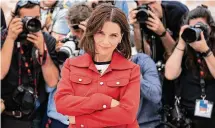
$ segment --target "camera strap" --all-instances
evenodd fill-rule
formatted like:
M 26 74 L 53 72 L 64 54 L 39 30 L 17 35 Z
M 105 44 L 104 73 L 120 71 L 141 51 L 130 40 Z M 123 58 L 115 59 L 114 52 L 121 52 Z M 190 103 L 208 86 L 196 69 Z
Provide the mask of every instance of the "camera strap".
M 19 51 L 18 58 L 19 61 L 18 62 L 19 67 L 18 72 L 18 86 L 21 86 L 22 84 L 22 66 L 24 63 L 24 66 L 28 75 L 29 81 L 32 86 L 34 86 L 35 91 L 34 94 L 35 99 L 38 98 L 37 83 L 36 76 L 35 63 L 32 58 L 32 56 L 28 62 L 27 58 L 24 55 L 24 51 L 21 44 L 19 43 L 21 42 L 17 42 L 17 47 Z M 33 78 L 32 71 L 30 68 L 30 64 L 33 64 L 34 72 L 34 76 Z
M 197 62 L 199 66 L 198 68 L 199 68 L 200 81 L 201 91 L 201 98 L 203 99 L 196 99 L 195 110 L 194 115 L 196 116 L 208 118 L 211 118 L 211 116 L 213 108 L 213 102 L 206 100 L 205 101 L 206 95 L 205 86 L 206 86 L 204 78 L 205 74 L 205 72 L 203 70 L 203 58 L 200 53 L 197 53 Z
M 46 61 L 47 55 L 47 48 L 45 44 L 45 42 L 43 42 L 43 45 L 44 51 L 43 55 L 41 55 L 38 53 L 38 49 L 37 51 L 37 55 L 36 53 L 37 56 L 37 59 L 40 65 L 44 65 Z
M 206 91 L 205 87 L 205 83 L 204 76 L 205 74 L 202 67 L 203 58 L 201 57 L 200 53 L 197 53 L 197 62 L 199 66 L 198 68 L 199 68 L 200 81 L 201 91 L 201 97 L 203 100 L 207 97 L 206 96 L 205 89 Z

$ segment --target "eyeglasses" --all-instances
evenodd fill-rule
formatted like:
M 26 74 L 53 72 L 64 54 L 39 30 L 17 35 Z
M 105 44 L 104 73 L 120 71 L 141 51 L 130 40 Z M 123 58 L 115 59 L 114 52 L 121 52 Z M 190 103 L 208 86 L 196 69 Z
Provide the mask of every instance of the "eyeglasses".
M 120 35 L 116 35 L 112 34 L 114 35 L 109 35 L 108 38 L 108 42 L 112 44 L 113 45 L 115 45 L 119 43 L 123 35 L 123 34 L 119 36 Z M 95 39 L 97 43 L 99 43 L 103 42 L 105 38 L 105 34 L 102 32 L 98 32 L 94 34 L 94 38 L 97 38 Z

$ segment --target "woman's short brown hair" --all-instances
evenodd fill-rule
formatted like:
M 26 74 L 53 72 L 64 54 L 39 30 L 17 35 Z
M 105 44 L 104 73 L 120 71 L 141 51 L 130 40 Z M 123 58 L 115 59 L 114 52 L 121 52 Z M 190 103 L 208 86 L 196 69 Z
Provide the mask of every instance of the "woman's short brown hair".
M 121 30 L 122 35 L 123 34 L 122 38 L 121 43 L 118 44 L 117 49 L 124 57 L 128 59 L 129 58 L 131 57 L 131 53 L 130 36 L 130 30 L 128 22 L 125 14 L 119 9 L 111 5 L 107 4 L 102 4 L 96 7 L 96 8 L 91 15 L 88 20 L 85 33 L 80 43 L 80 47 L 84 49 L 84 51 L 88 53 L 93 57 L 95 56 L 95 48 L 94 39 L 93 37 L 96 32 L 103 27 L 104 23 L 108 21 L 110 21 L 116 23 L 120 26 Z

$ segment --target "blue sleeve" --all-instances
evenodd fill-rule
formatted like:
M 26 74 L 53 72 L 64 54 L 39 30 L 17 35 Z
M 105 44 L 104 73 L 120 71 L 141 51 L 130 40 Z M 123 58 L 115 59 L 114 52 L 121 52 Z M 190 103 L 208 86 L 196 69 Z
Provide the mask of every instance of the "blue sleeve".
M 58 34 L 62 34 L 65 35 L 69 33 L 70 31 L 69 27 L 67 23 L 66 16 L 68 10 L 67 9 L 63 9 L 61 10 L 57 13 L 55 17 L 56 19 L 54 21 L 53 27 L 52 31 Z
M 119 8 L 125 13 L 126 17 L 128 17 L 128 6 L 126 1 L 116 1 L 115 4 L 115 6 Z
M 141 96 L 150 101 L 155 103 L 159 103 L 161 100 L 162 93 L 161 88 L 161 84 L 159 78 L 159 77 L 156 66 L 153 60 L 148 56 L 144 54 L 140 53 L 139 53 L 133 59 L 136 64 L 140 65 L 142 77 L 141 78 Z

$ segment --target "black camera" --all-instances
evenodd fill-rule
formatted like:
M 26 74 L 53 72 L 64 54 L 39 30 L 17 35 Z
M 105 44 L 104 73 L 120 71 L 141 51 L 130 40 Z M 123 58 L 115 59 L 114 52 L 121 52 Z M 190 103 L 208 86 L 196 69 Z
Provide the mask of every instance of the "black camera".
M 63 64 L 67 58 L 74 56 L 77 56 L 79 52 L 80 48 L 79 50 L 78 43 L 78 41 L 76 37 L 74 36 L 69 36 L 71 37 L 67 37 L 60 41 L 65 44 L 62 45 L 64 46 L 62 46 L 57 54 L 58 56 L 58 62 L 61 64 Z
M 22 85 L 18 86 L 14 92 L 12 97 L 15 102 L 20 106 L 20 110 L 25 114 L 27 115 L 31 113 L 33 111 L 35 103 L 35 99 L 34 90 L 32 87 L 28 86 L 27 86 Z
M 150 16 L 150 13 L 149 15 L 148 10 L 150 10 L 149 6 L 147 5 L 143 5 L 136 8 L 137 11 L 138 9 L 137 15 L 136 13 L 136 18 L 139 23 L 145 23 L 145 21 L 147 21 Z
M 170 107 L 169 105 L 164 105 L 161 111 L 160 112 L 162 116 L 163 114 L 162 120 L 163 120 L 160 125 L 155 128 L 163 128 L 164 125 L 165 127 L 166 128 L 192 128 L 192 121 L 191 119 L 187 117 L 187 113 L 186 109 L 183 108 L 180 104 L 180 98 L 176 97 L 175 96 L 176 101 L 175 99 L 174 107 Z
M 19 35 L 19 39 L 26 39 L 27 35 L 29 32 L 33 32 L 33 33 L 37 32 L 41 30 L 41 24 L 40 20 L 39 20 L 36 18 L 28 16 L 26 16 L 22 19 L 23 25 L 23 32 Z
M 206 40 L 208 40 L 209 34 L 209 30 L 208 25 L 201 23 L 203 22 L 199 22 L 193 26 L 191 26 L 185 29 L 182 34 L 181 36 L 183 40 L 187 43 L 191 43 L 197 41 L 198 41 L 202 38 L 201 37 L 200 33 L 203 31 L 204 36 Z

